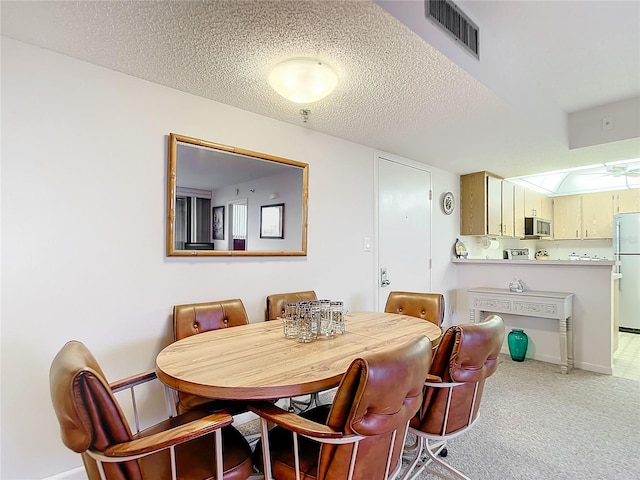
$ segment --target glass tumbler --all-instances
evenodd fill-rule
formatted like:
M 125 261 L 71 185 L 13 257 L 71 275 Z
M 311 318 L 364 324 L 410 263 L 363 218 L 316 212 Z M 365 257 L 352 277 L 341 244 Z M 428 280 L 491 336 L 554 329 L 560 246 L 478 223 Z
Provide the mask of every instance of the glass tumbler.
M 298 320 L 298 304 L 294 303 L 289 303 L 285 305 L 285 309 L 283 321 L 284 336 L 287 338 L 298 338 L 298 330 L 297 326 Z
M 309 304 L 299 306 L 298 310 L 297 333 L 297 337 L 298 341 L 304 343 L 311 342 L 314 338 L 313 324 L 315 319 L 313 313 L 313 309 Z
M 312 326 L 312 332 L 313 338 L 318 338 L 321 334 L 321 326 L 320 305 L 320 301 L 316 300 L 308 302 L 308 305 L 311 318 Z
M 346 331 L 345 327 L 344 308 L 343 302 L 339 301 L 334 301 L 330 303 L 332 322 L 334 327 L 335 333 L 340 334 L 344 334 Z
M 331 300 L 319 300 L 319 336 L 327 338 L 334 336 L 335 331 L 331 308 Z

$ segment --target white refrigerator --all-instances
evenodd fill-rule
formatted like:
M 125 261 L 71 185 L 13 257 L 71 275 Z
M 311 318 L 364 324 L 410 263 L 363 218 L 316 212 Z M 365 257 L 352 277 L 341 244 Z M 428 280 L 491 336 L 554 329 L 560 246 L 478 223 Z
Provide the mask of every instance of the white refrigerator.
M 640 333 L 640 213 L 627 213 L 614 215 L 613 224 L 614 228 L 613 239 L 614 259 L 616 263 L 617 272 L 622 274 L 619 284 L 619 326 Z

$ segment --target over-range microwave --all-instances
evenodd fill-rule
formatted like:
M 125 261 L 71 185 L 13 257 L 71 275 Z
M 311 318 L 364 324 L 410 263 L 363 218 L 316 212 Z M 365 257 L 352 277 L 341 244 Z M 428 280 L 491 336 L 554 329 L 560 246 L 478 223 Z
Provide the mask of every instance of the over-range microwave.
M 524 233 L 525 237 L 548 237 L 552 235 L 552 226 L 551 221 L 539 218 L 540 217 L 524 217 Z

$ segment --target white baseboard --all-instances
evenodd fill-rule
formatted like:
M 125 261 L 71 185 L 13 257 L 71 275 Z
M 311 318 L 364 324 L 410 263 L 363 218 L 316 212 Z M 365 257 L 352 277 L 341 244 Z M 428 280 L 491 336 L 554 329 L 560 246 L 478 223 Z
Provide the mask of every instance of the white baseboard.
M 42 479 L 43 480 L 87 480 L 87 475 L 85 471 L 84 467 L 78 467 L 78 468 L 57 474 L 53 476 Z
M 532 359 L 547 363 L 553 363 L 551 364 L 561 365 L 561 361 L 559 357 L 541 354 L 536 354 Z
M 576 368 L 601 374 L 612 375 L 613 371 L 612 368 L 583 362 L 578 362 L 574 360 L 574 368 Z M 561 358 L 545 355 L 536 354 L 532 359 L 552 364 L 561 365 Z M 501 353 L 510 356 L 508 348 L 501 348 Z M 530 357 L 526 357 L 526 359 L 531 359 Z
M 574 367 L 584 370 L 602 374 L 611 375 L 613 374 L 613 369 L 609 367 L 582 362 L 574 362 Z

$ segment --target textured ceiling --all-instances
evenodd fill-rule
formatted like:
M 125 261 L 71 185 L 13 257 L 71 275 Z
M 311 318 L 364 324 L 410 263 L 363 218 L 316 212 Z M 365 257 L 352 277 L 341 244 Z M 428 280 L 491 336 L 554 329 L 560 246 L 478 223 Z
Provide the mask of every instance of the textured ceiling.
M 372 1 L 256 1 L 234 1 L 18 2 L 2 1 L 2 35 L 68 55 L 101 66 L 270 117 L 387 151 L 458 173 L 485 170 L 510 176 L 640 156 L 639 139 L 569 151 L 566 133 L 550 126 L 504 94 L 489 80 L 482 83 Z M 559 109 L 582 109 L 640 94 L 638 29 L 640 24 L 638 2 L 624 2 L 615 15 L 624 14 L 626 28 L 631 11 L 631 31 L 606 21 L 600 26 L 595 15 L 575 15 L 592 4 L 619 2 L 464 2 L 474 11 L 476 23 L 503 21 L 506 34 L 524 38 L 519 60 L 495 69 L 495 78 L 503 80 L 530 63 L 532 81 L 548 96 L 540 101 L 551 102 Z M 328 97 L 309 106 L 311 113 L 308 123 L 303 124 L 299 106 L 280 98 L 266 83 L 267 71 L 278 62 L 295 56 L 314 56 L 336 68 L 340 78 L 338 89 Z M 549 20 L 549 29 L 534 29 L 532 15 Z M 608 88 L 602 89 L 603 74 L 610 77 Z M 526 15 L 513 14 L 521 3 Z M 556 3 L 564 18 L 553 14 Z M 580 34 L 567 36 L 572 27 Z M 560 30 L 563 20 L 572 23 Z M 607 73 L 598 69 L 605 64 Z M 525 98 L 532 104 L 537 98 Z

